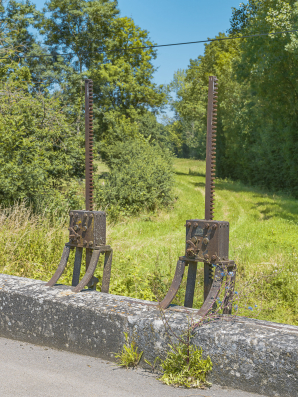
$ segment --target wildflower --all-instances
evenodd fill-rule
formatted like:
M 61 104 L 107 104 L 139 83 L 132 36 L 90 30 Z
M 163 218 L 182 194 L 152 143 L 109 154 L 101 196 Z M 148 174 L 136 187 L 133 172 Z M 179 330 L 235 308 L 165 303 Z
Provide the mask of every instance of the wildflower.
M 224 277 L 225 275 L 225 273 L 223 272 L 221 272 L 221 276 Z
M 255 305 L 255 308 L 257 308 L 257 305 Z
M 235 290 L 234 294 L 238 295 L 238 292 L 236 291 Z
M 212 264 L 212 267 L 216 267 L 216 265 L 214 264 Z
M 234 277 L 234 272 L 229 272 L 228 274 L 232 277 L 233 275 Z
M 253 310 L 253 309 L 250 305 L 248 308 L 249 310 Z

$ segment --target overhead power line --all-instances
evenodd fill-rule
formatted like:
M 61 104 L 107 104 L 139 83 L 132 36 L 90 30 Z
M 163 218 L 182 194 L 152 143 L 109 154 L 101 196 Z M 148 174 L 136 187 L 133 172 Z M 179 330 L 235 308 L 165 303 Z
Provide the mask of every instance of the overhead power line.
M 119 51 L 129 51 L 141 49 L 146 49 L 166 47 L 186 45 L 195 44 L 205 43 L 217 41 L 233 40 L 251 38 L 261 36 L 265 36 L 282 34 L 298 32 L 298 28 L 297 30 L 291 30 L 287 31 L 275 32 L 260 33 L 251 35 L 231 37 L 227 37 L 219 38 L 194 41 L 175 43 L 145 46 L 135 47 L 123 47 L 105 51 L 105 53 L 109 53 Z M 72 56 L 77 54 L 75 53 L 64 53 L 60 54 L 56 53 L 54 54 L 32 55 L 24 56 L 20 56 L 17 58 L 36 58 L 47 57 L 68 56 Z M 0 57 L 0 59 L 9 59 L 10 57 Z M 101 52 L 96 52 L 99 54 L 104 53 L 103 51 Z M 90 54 L 90 52 L 84 52 L 82 53 Z
M 175 43 L 170 44 L 154 45 L 146 47 L 141 47 L 129 48 L 129 50 L 132 49 L 155 48 L 158 47 L 164 47 L 175 46 L 184 45 L 195 44 L 211 42 L 216 41 L 232 40 L 237 39 L 241 39 L 254 37 L 261 36 L 265 36 L 273 34 L 281 34 L 288 33 L 297 32 L 298 30 L 290 30 L 292 31 L 275 32 L 261 33 L 252 35 L 233 37 L 227 37 L 221 38 L 211 39 L 196 41 L 189 42 Z

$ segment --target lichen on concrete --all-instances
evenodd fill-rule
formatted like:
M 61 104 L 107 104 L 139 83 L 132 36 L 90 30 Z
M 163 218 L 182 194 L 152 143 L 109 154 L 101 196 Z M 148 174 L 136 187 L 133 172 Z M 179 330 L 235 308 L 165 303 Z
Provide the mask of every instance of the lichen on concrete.
M 97 357 L 114 360 L 114 354 L 120 350 L 124 343 L 124 331 L 135 340 L 140 350 L 144 351 L 144 357 L 151 361 L 157 356 L 164 357 L 168 348 L 169 334 L 174 333 L 178 336 L 187 330 L 189 319 L 198 320 L 197 310 L 174 306 L 164 312 L 169 328 L 166 328 L 159 309 L 156 303 L 91 291 L 83 291 L 77 294 L 72 293 L 71 288 L 66 286 L 45 287 L 45 282 L 0 274 L 0 336 L 29 342 Z M 217 384 L 271 396 L 292 397 L 298 396 L 298 327 L 248 319 L 241 317 L 224 316 L 222 319 L 203 325 L 195 331 L 192 343 L 203 348 L 204 354 L 210 356 L 214 365 L 210 380 Z

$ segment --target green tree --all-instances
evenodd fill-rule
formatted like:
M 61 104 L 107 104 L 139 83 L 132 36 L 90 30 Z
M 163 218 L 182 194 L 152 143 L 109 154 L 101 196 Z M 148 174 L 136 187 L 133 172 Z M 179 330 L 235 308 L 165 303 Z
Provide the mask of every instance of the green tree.
M 162 87 L 157 87 L 152 81 L 154 70 L 152 62 L 156 54 L 152 48 L 148 33 L 135 25 L 131 19 L 118 17 L 117 1 L 103 0 L 87 1 L 83 0 L 49 1 L 42 13 L 37 12 L 35 6 L 28 0 L 21 2 L 10 0 L 1 10 L 5 26 L 3 33 L 6 39 L 10 38 L 12 47 L 11 55 L 0 63 L 0 72 L 2 79 L 1 129 L 3 158 L 0 167 L 9 177 L 1 180 L 2 197 L 11 200 L 27 197 L 33 199 L 40 193 L 52 187 L 57 188 L 66 180 L 82 175 L 82 133 L 84 122 L 84 78 L 92 78 L 94 82 L 94 97 L 95 131 L 101 153 L 108 153 L 115 142 L 134 138 L 141 145 L 145 137 L 149 145 L 158 143 L 165 148 L 169 144 L 165 128 L 155 120 L 155 112 L 165 103 L 165 94 Z M 38 43 L 32 33 L 32 28 L 38 29 L 42 41 Z M 59 56 L 61 52 L 68 55 Z M 17 183 L 13 186 L 14 177 Z
M 2 59 L 0 62 L 10 64 L 12 60 L 21 66 L 25 66 L 29 69 L 32 79 L 32 83 L 31 91 L 44 92 L 47 87 L 53 88 L 58 81 L 61 81 L 61 67 L 50 55 L 51 55 L 45 46 L 41 42 L 37 41 L 33 31 L 42 17 L 42 13 L 36 10 L 36 6 L 28 0 L 23 2 L 19 2 L 12 0 L 8 0 L 6 7 L 2 7 L 0 14 L 5 27 L 5 32 L 6 39 L 13 46 L 14 50 L 6 60 Z
M 297 107 L 297 59 L 298 51 L 297 32 L 284 34 L 254 37 L 240 42 L 241 56 L 234 65 L 235 76 L 242 89 L 240 94 L 241 100 L 238 108 L 230 112 L 230 116 L 234 121 L 233 125 L 228 134 L 236 138 L 236 143 L 233 148 L 230 144 L 224 164 L 224 176 L 230 176 L 252 183 L 257 183 L 273 189 L 285 189 L 298 196 L 297 181 L 298 162 Z M 238 10 L 234 10 L 230 33 L 248 35 L 263 32 L 278 32 L 297 29 L 297 1 L 268 0 L 264 1 L 250 0 L 246 5 L 242 4 Z M 235 159 L 233 164 L 227 157 Z
M 94 94 L 95 132 L 97 139 L 108 145 L 114 141 L 136 136 L 135 120 L 149 111 L 155 112 L 165 101 L 165 95 L 161 87 L 157 87 L 152 81 L 154 70 L 152 62 L 156 54 L 152 48 L 134 49 L 138 47 L 147 47 L 151 45 L 147 32 L 136 26 L 130 18 L 120 18 L 116 1 L 106 0 L 87 1 L 83 0 L 52 0 L 47 2 L 43 13 L 38 12 L 30 0 L 19 2 L 10 0 L 2 12 L 2 16 L 6 23 L 16 48 L 16 43 L 21 45 L 20 51 L 13 56 L 20 65 L 28 67 L 35 85 L 31 89 L 39 92 L 49 88 L 50 92 L 61 91 L 63 106 L 67 108 L 71 124 L 75 119 L 77 132 L 83 129 L 84 97 L 84 78 L 91 78 L 94 82 Z M 37 42 L 32 32 L 33 28 L 38 29 L 42 42 Z M 68 54 L 59 57 L 59 53 Z M 21 54 L 26 58 L 18 58 Z
M 45 42 L 49 47 L 50 51 L 62 51 L 69 54 L 69 60 L 73 68 L 73 72 L 69 72 L 69 85 L 64 87 L 65 95 L 72 97 L 84 96 L 82 81 L 86 76 L 94 81 L 94 111 L 96 119 L 95 134 L 105 147 L 117 140 L 121 141 L 127 137 L 134 137 L 139 134 L 135 122 L 136 118 L 150 110 L 155 110 L 163 104 L 165 96 L 161 88 L 157 87 L 152 81 L 154 70 L 152 60 L 156 55 L 152 48 L 133 48 L 148 46 L 152 44 L 148 37 L 148 33 L 135 25 L 131 19 L 118 16 L 117 2 L 108 0 L 87 1 L 83 0 L 52 0 L 47 3 L 46 11 L 51 14 L 44 17 L 39 26 L 41 34 L 45 34 Z
M 75 133 L 62 111 L 59 97 L 46 97 L 42 93 L 33 95 L 30 91 L 30 74 L 27 69 L 23 67 L 15 70 L 8 80 L 1 84 L 0 91 L 0 201 L 7 204 L 17 200 L 26 198 L 33 201 L 41 194 L 52 194 L 52 190 L 58 188 L 63 182 L 83 175 L 84 167 L 84 155 L 82 138 Z
M 189 71 L 182 70 L 178 70 L 174 75 L 173 81 L 168 86 L 168 95 L 169 101 L 172 111 L 174 111 L 174 117 L 166 120 L 166 126 L 169 136 L 172 140 L 176 155 L 183 157 L 204 158 L 204 143 L 202 146 L 202 135 L 204 137 L 204 133 L 202 134 L 202 130 L 200 127 L 202 126 L 201 119 L 202 107 L 200 109 L 198 118 L 197 109 L 196 110 L 197 105 L 201 106 L 201 102 L 196 104 L 192 99 L 189 103 L 186 97 L 188 96 L 191 84 L 188 79 L 187 72 Z
M 173 87 L 176 93 L 176 99 L 172 102 L 172 106 L 176 113 L 176 129 L 179 125 L 181 132 L 183 144 L 183 154 L 189 156 L 204 159 L 206 150 L 207 107 L 209 76 L 216 75 L 219 80 L 219 98 L 218 121 L 218 145 L 219 159 L 225 150 L 226 130 L 229 126 L 225 108 L 228 106 L 235 106 L 235 102 L 239 86 L 233 79 L 233 66 L 234 62 L 239 56 L 239 43 L 236 41 L 215 41 L 205 45 L 205 49 L 204 56 L 200 56 L 194 60 L 190 60 L 190 65 L 183 74 L 180 70 L 175 76 L 174 80 L 171 84 L 170 89 Z M 221 38 L 227 37 L 221 33 L 216 37 Z
M 177 93 L 177 100 L 174 105 L 181 128 L 186 132 L 185 125 L 192 122 L 197 132 L 197 139 L 201 136 L 201 153 L 204 153 L 203 146 L 206 124 L 207 89 L 209 75 L 216 75 L 219 79 L 219 95 L 217 153 L 217 175 L 241 180 L 246 183 L 257 184 L 276 190 L 284 189 L 298 197 L 298 142 L 297 95 L 298 91 L 297 80 L 297 64 L 298 49 L 297 32 L 289 33 L 262 35 L 240 40 L 238 39 L 211 43 L 206 45 L 204 55 L 191 62 Z M 298 28 L 298 2 L 293 0 L 250 0 L 233 11 L 229 36 L 245 36 L 268 32 L 281 32 Z M 221 33 L 219 37 L 224 37 Z

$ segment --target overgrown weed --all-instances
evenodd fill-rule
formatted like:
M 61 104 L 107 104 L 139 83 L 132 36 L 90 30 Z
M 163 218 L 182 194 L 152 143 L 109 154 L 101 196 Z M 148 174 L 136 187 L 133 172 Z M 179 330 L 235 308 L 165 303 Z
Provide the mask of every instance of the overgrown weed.
M 26 206 L 25 203 L 19 203 L 10 208 L 0 210 L 0 242 L 2 249 L 0 268 L 1 272 L 37 279 L 47 279 L 49 274 L 52 272 L 59 262 L 64 243 L 67 237 L 67 232 L 64 228 L 65 219 L 58 218 L 55 222 L 45 215 L 37 215 L 33 213 L 32 208 Z
M 205 360 L 202 356 L 203 350 L 191 344 L 188 344 L 180 342 L 169 346 L 170 349 L 168 351 L 165 360 L 161 360 L 160 366 L 161 365 L 163 373 L 159 380 L 168 385 L 172 385 L 177 387 L 180 386 L 188 388 L 204 388 L 211 385 L 206 378 L 207 374 L 212 370 L 213 365 L 209 355 Z
M 115 354 L 115 359 L 116 357 L 119 366 L 122 366 L 128 369 L 129 367 L 135 368 L 139 363 L 142 357 L 143 353 L 144 352 L 138 352 L 138 348 L 134 340 L 130 343 L 129 342 L 128 334 L 124 332 L 125 339 L 125 343 L 122 348 L 121 352 Z

